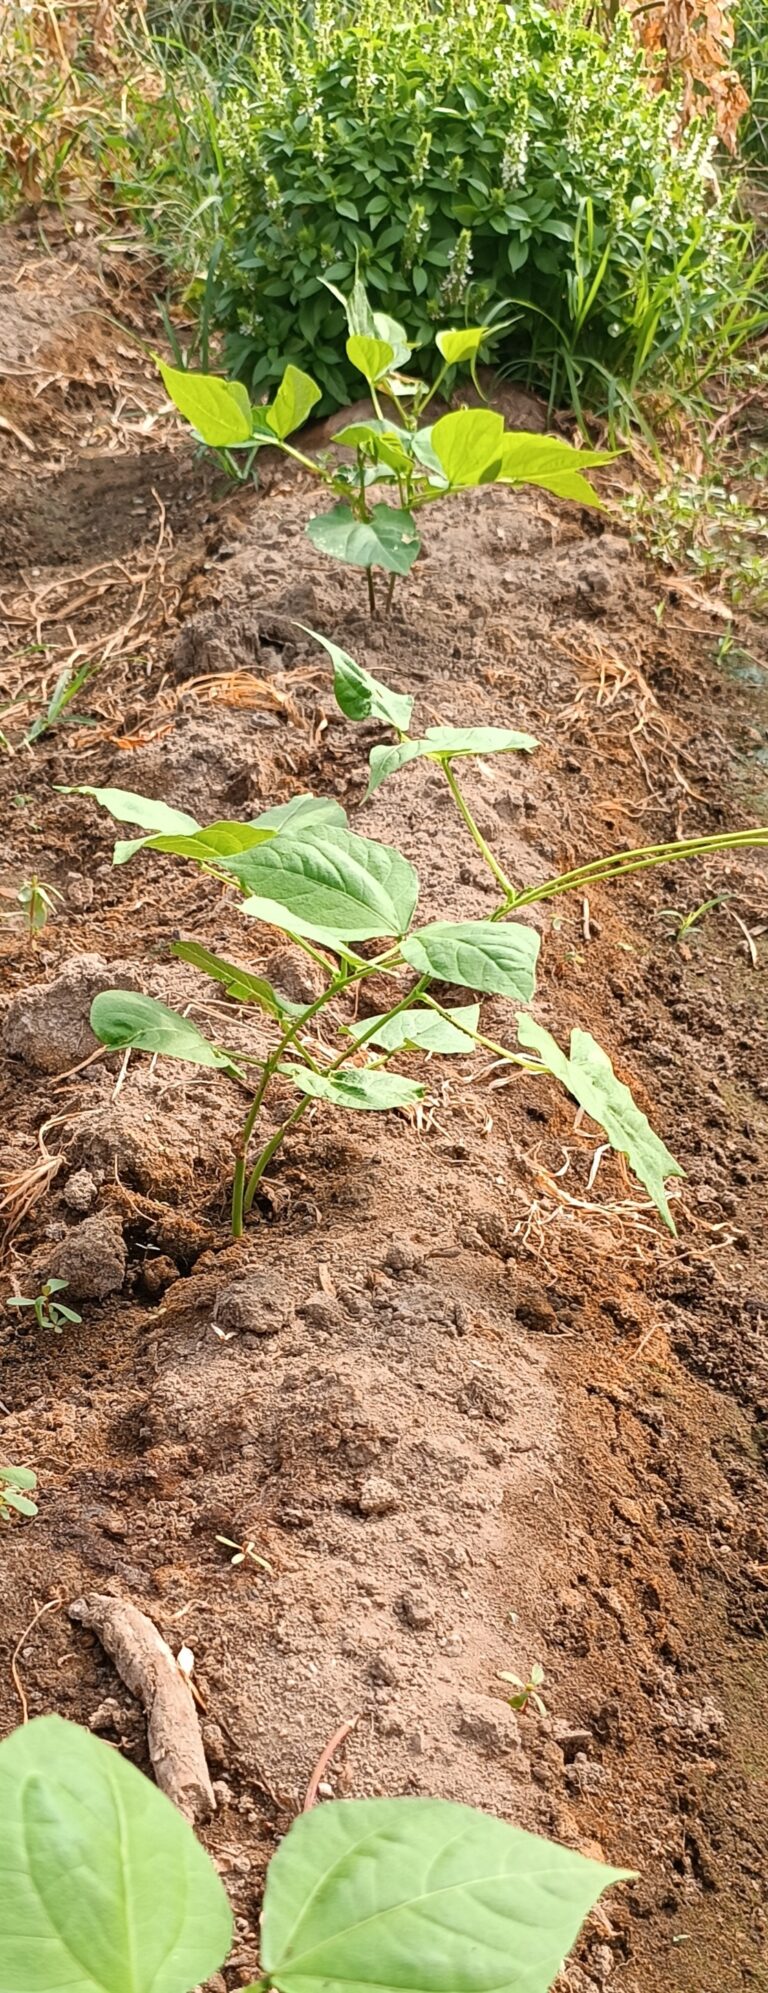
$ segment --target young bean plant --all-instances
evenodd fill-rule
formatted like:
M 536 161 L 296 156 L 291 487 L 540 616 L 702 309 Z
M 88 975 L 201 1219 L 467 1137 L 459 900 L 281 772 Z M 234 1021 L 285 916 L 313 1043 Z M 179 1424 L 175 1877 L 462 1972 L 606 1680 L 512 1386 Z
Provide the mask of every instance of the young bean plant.
M 37 1485 L 37 1477 L 33 1470 L 11 1465 L 0 1465 L 0 1521 L 8 1522 L 20 1515 L 31 1518 L 36 1516 L 38 1512 L 37 1506 L 31 1496 Z
M 186 939 L 175 943 L 173 953 L 220 984 L 229 996 L 266 1014 L 275 1038 L 268 1053 L 246 1054 L 210 1042 L 192 1021 L 149 996 L 120 989 L 97 994 L 89 1016 L 95 1036 L 111 1050 L 137 1049 L 190 1061 L 242 1080 L 244 1065 L 255 1063 L 259 1077 L 237 1146 L 232 1203 L 232 1235 L 240 1236 L 265 1171 L 287 1136 L 313 1103 L 325 1102 L 354 1111 L 410 1109 L 424 1096 L 424 1085 L 388 1067 L 393 1057 L 409 1050 L 468 1057 L 478 1045 L 510 1064 L 554 1075 L 627 1160 L 672 1233 L 675 1229 L 665 1184 L 684 1172 L 614 1072 L 610 1059 L 589 1032 L 573 1030 L 568 1054 L 526 1010 L 535 995 L 540 936 L 517 916 L 535 904 L 675 859 L 768 843 L 768 828 L 738 831 L 613 853 L 532 886 L 516 887 L 489 846 L 470 811 L 457 771 L 465 757 L 534 752 L 538 744 L 529 734 L 497 727 L 430 726 L 421 734 L 411 732 L 413 700 L 370 676 L 348 654 L 324 637 L 317 638 L 332 658 L 336 702 L 350 721 L 378 721 L 395 739 L 372 747 L 367 797 L 414 760 L 426 759 L 440 771 L 469 839 L 486 865 L 499 898 L 486 918 L 414 923 L 420 887 L 416 870 L 397 850 L 351 830 L 339 803 L 305 794 L 248 822 L 217 821 L 203 828 L 186 813 L 128 791 L 83 787 L 117 819 L 140 826 L 145 835 L 116 844 L 113 860 L 120 865 L 142 849 L 176 854 L 241 890 L 243 915 L 280 930 L 308 954 L 322 972 L 323 988 L 303 1006 L 291 1002 L 265 978 Z M 516 1006 L 518 1049 L 512 1050 L 481 1030 L 479 1000 L 484 995 L 502 996 Z M 285 1083 L 293 1090 L 293 1102 L 252 1159 L 251 1146 L 266 1094 Z M 396 993 L 385 1013 L 359 1018 L 356 1007 L 364 983 L 384 970 Z M 472 999 L 457 1007 L 443 1001 L 445 987 L 469 992 Z
M 422 546 L 415 516 L 425 507 L 466 489 L 491 484 L 529 484 L 584 505 L 598 506 L 599 498 L 583 473 L 610 460 L 612 452 L 576 449 L 555 437 L 506 430 L 502 416 L 487 408 L 462 408 L 425 423 L 425 412 L 450 372 L 463 365 L 475 371 L 478 353 L 491 332 L 487 325 L 437 331 L 436 343 L 442 362 L 431 387 L 406 372 L 412 353 L 403 327 L 388 315 L 372 310 L 359 276 L 348 299 L 327 284 L 344 306 L 348 322 L 347 357 L 367 382 L 375 414 L 343 425 L 332 437 L 334 447 L 352 454 L 345 462 L 324 450 L 313 456 L 287 440 L 303 425 L 322 394 L 312 377 L 288 363 L 274 398 L 268 405 L 252 406 L 243 383 L 173 368 L 158 360 L 167 393 L 203 443 L 221 452 L 226 466 L 240 477 L 249 475 L 260 447 L 277 447 L 317 478 L 337 504 L 310 518 L 306 530 L 313 545 L 324 554 L 366 570 L 370 614 L 377 614 L 374 569 L 388 573 L 383 610 L 388 611 L 397 577 L 408 574 Z M 373 496 L 383 487 L 389 498 Z
M 632 1877 L 630 1871 L 615 1869 L 464 1805 L 440 1799 L 332 1800 L 298 1816 L 269 1864 L 262 1906 L 260 1976 L 245 1993 L 340 1992 L 353 1985 L 362 1993 L 500 1993 L 547 1993 L 587 1914 L 608 1886 Z M 15 1731 L 0 1744 L 0 1993 L 155 1993 L 189 1993 L 225 1964 L 234 1936 L 233 1916 L 219 1874 L 182 1814 L 140 1771 L 100 1739 L 59 1717 L 46 1715 Z
M 32 1310 L 37 1327 L 44 1329 L 53 1329 L 56 1334 L 61 1333 L 66 1323 L 79 1324 L 82 1319 L 79 1313 L 64 1304 L 55 1297 L 67 1288 L 68 1282 L 64 1279 L 52 1277 L 45 1283 L 37 1296 L 10 1296 L 6 1304 L 8 1308 L 19 1311 Z

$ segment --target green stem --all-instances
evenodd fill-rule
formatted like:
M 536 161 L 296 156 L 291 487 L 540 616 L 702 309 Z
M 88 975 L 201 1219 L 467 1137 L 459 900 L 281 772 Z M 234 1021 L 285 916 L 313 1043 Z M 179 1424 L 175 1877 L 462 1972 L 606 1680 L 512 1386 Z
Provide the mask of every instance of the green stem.
M 315 1014 L 345 986 L 348 977 L 346 971 L 339 973 L 319 996 L 286 1027 L 277 1046 L 265 1062 L 259 1086 L 245 1120 L 239 1142 L 233 1184 L 232 1209 L 232 1235 L 236 1238 L 242 1237 L 245 1214 L 250 1207 L 248 1193 L 245 1189 L 245 1177 L 248 1145 L 270 1081 L 287 1048 Z
M 287 1133 L 298 1121 L 311 1103 L 312 1096 L 304 1095 L 295 1106 L 291 1113 L 275 1132 L 263 1148 L 249 1177 L 244 1200 L 244 1209 L 246 1215 L 250 1212 L 259 1183 L 273 1157 L 281 1145 Z
M 510 905 L 516 902 L 515 890 L 503 869 L 498 863 L 474 820 L 448 760 L 441 760 L 440 764 L 460 814 L 481 856 L 507 897 L 507 901 Z
M 246 1215 L 251 1209 L 256 1191 L 265 1171 L 289 1130 L 293 1127 L 311 1103 L 313 1096 L 303 1097 L 261 1150 L 247 1183 L 242 1209 Z M 331 1076 L 351 1058 L 380 1027 L 381 1020 L 371 1021 L 369 1029 L 357 1037 L 326 1067 L 320 1069 L 325 1077 Z M 424 975 L 387 1014 L 387 1022 L 417 1001 L 430 979 Z M 270 1062 L 271 1076 L 287 1042 L 287 1037 Z M 255 1115 L 252 1108 L 248 1117 L 251 1133 L 255 1120 Z M 306 1012 L 299 1022 L 303 1023 L 310 1014 Z M 320 1001 L 313 1008 L 320 1008 Z M 263 1089 L 259 1091 L 263 1100 Z
M 589 885 L 675 860 L 709 855 L 722 850 L 748 848 L 768 845 L 768 826 L 752 830 L 726 833 L 617 852 L 518 892 L 510 888 L 503 904 L 494 914 L 494 920 L 521 906 L 534 904 L 572 890 L 586 889 Z

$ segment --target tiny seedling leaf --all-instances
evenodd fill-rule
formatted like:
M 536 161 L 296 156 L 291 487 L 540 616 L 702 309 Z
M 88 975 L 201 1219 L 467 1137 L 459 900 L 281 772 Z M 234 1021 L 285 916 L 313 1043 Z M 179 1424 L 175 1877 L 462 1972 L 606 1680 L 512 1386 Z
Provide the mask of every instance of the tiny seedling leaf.
M 576 1938 L 582 1921 L 606 1887 L 626 1875 L 494 1818 L 445 1800 L 410 1799 L 333 1801 L 295 1820 L 269 1866 L 262 1920 L 262 1967 L 279 1993 L 546 1993 Z
M 333 946 L 331 935 L 350 941 L 402 935 L 410 923 L 418 894 L 418 877 L 408 861 L 392 848 L 333 825 L 320 824 L 297 833 L 290 829 L 270 842 L 222 861 L 222 868 L 233 873 L 249 896 L 248 913 Z
M 341 503 L 330 511 L 310 518 L 306 528 L 308 536 L 317 550 L 340 560 L 365 568 L 377 566 L 400 575 L 407 574 L 415 561 L 421 544 L 412 515 L 407 511 L 380 503 L 373 505 L 369 520 L 361 521 L 356 518 L 347 504 Z
M 629 1088 L 616 1077 L 610 1058 L 590 1034 L 576 1029 L 571 1033 L 570 1056 L 564 1054 L 550 1033 L 529 1016 L 523 1015 L 517 1019 L 519 1039 L 566 1088 L 588 1114 L 604 1129 L 614 1149 L 626 1156 L 633 1171 L 648 1192 L 671 1234 L 677 1234 L 665 1189 L 665 1179 L 686 1174 L 636 1104 Z
M 432 427 L 430 434 L 431 446 L 452 488 L 457 489 L 492 481 L 498 474 L 502 456 L 504 431 L 503 417 L 487 409 L 462 409 L 443 416 Z
M 167 392 L 177 409 L 190 423 L 205 444 L 214 448 L 224 448 L 248 442 L 253 435 L 253 423 L 250 406 L 246 412 L 242 389 L 217 376 L 176 369 L 159 360 L 158 365 Z
M 347 718 L 356 722 L 374 718 L 401 731 L 406 731 L 409 726 L 414 702 L 411 696 L 397 693 L 369 674 L 361 667 L 341 648 L 319 633 L 300 625 L 311 636 L 324 647 L 331 659 L 334 670 L 334 694 L 338 705 Z
M 531 1001 L 535 991 L 535 973 L 541 939 L 535 930 L 519 923 L 478 921 L 462 923 L 437 923 L 413 931 L 402 943 L 402 955 L 421 975 L 427 974 L 443 982 L 481 991 L 488 994 L 499 994 L 524 1002 Z
M 382 746 L 373 747 L 369 759 L 370 774 L 367 795 L 368 799 L 386 778 L 415 758 L 426 758 L 436 760 L 473 755 L 482 756 L 505 752 L 532 752 L 540 745 L 535 738 L 525 733 L 498 728 L 461 728 L 436 726 L 428 729 L 421 739 L 402 742 L 392 747 Z
M 423 1086 L 400 1075 L 379 1069 L 347 1068 L 327 1076 L 295 1064 L 284 1064 L 278 1070 L 292 1080 L 299 1090 L 311 1097 L 328 1101 L 338 1106 L 358 1111 L 387 1111 L 411 1105 L 425 1093 Z
M 455 1008 L 444 1016 L 428 1007 L 415 1007 L 397 1014 L 358 1020 L 349 1030 L 354 1039 L 364 1038 L 366 1045 L 379 1046 L 391 1053 L 403 1049 L 410 1048 L 443 1054 L 469 1054 L 475 1050 L 474 1039 L 466 1034 L 478 1031 L 480 1010 L 478 1003 Z
M 140 993 L 123 990 L 101 992 L 94 998 L 90 1013 L 91 1028 L 98 1039 L 111 1050 L 124 1050 L 129 1047 L 155 1054 L 161 1054 L 203 1066 L 232 1071 L 234 1062 L 228 1055 L 216 1049 L 191 1021 L 157 1000 Z
M 145 1776 L 101 1740 L 54 1715 L 33 1720 L 0 1743 L 0 1993 L 42 1993 L 65 1988 L 67 1993 L 182 1993 L 208 1979 L 223 1961 L 231 1942 L 232 1916 L 222 1884 L 210 1860 L 179 1811 Z
M 268 425 L 276 437 L 282 440 L 305 423 L 312 409 L 320 398 L 322 391 L 308 375 L 290 363 L 286 367 L 282 381 L 273 402 L 265 412 Z

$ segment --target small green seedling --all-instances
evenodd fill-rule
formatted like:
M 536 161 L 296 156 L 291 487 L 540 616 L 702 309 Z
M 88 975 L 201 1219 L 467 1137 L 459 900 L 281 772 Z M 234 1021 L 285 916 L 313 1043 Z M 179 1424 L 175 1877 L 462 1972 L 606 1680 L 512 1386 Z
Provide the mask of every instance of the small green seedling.
M 260 1975 L 246 1993 L 339 1993 L 352 1986 L 363 1993 L 518 1993 L 548 1993 L 588 1914 L 608 1886 L 633 1877 L 473 1808 L 430 1798 L 327 1801 L 295 1819 L 269 1864 L 262 1905 Z M 183 1816 L 141 1772 L 96 1736 L 53 1715 L 36 1719 L 0 1742 L 0 1993 L 119 1993 L 189 1993 L 225 1964 L 233 1938 L 233 1917 L 220 1876 Z
M 669 921 L 672 926 L 673 936 L 676 941 L 684 940 L 693 933 L 709 912 L 713 911 L 729 899 L 730 894 L 724 893 L 709 898 L 686 914 L 677 908 L 659 908 L 658 918 Z
M 311 517 L 306 530 L 313 545 L 324 554 L 366 570 L 370 614 L 377 614 L 374 569 L 388 573 L 383 611 L 388 612 L 397 577 L 408 574 L 422 546 L 415 515 L 426 506 L 467 489 L 493 484 L 533 486 L 583 505 L 599 506 L 600 500 L 583 472 L 610 461 L 614 452 L 579 450 L 553 437 L 506 430 L 502 416 L 487 408 L 461 408 L 425 424 L 425 411 L 452 369 L 465 364 L 474 375 L 479 352 L 492 333 L 487 325 L 440 330 L 434 336 L 443 363 L 432 388 L 406 371 L 412 354 L 404 328 L 388 315 L 373 310 L 359 275 L 349 298 L 327 285 L 345 307 L 348 326 L 347 357 L 367 382 L 375 413 L 371 418 L 342 425 L 331 439 L 337 455 L 324 451 L 312 456 L 287 440 L 302 427 L 321 396 L 321 389 L 308 375 L 289 363 L 272 403 L 253 407 L 242 383 L 179 369 L 157 361 L 168 395 L 203 443 L 223 454 L 230 469 L 243 451 L 248 472 L 260 447 L 277 447 L 313 474 L 337 502 L 332 509 Z M 338 451 L 348 452 L 347 461 L 339 461 Z
M 20 1467 L 0 1465 L 0 1521 L 10 1522 L 18 1515 L 33 1517 L 38 1513 L 37 1505 L 31 1498 L 31 1492 L 37 1487 L 37 1476 L 32 1470 Z
M 498 1676 L 499 1680 L 513 1687 L 516 1692 L 508 1698 L 511 1709 L 523 1714 L 531 1703 L 540 1716 L 546 1717 L 548 1713 L 547 1706 L 538 1691 L 545 1683 L 545 1672 L 540 1663 L 535 1662 L 531 1665 L 527 1681 L 512 1672 L 501 1672 Z
M 54 887 L 41 881 L 34 874 L 13 895 L 9 894 L 24 914 L 28 940 L 31 944 L 36 934 L 42 931 L 55 911 L 55 903 L 63 901 L 63 895 Z M 10 914 L 1 917 L 14 918 Z
M 30 746 L 49 732 L 61 725 L 78 724 L 82 726 L 94 724 L 90 719 L 70 713 L 68 709 L 93 673 L 94 665 L 86 661 L 74 673 L 66 669 L 59 676 L 47 705 L 41 713 L 35 718 L 24 737 L 23 746 Z
M 254 1541 L 250 1539 L 239 1543 L 223 1535 L 217 1535 L 215 1541 L 234 1552 L 229 1561 L 234 1568 L 249 1562 L 265 1571 L 270 1575 L 274 1575 L 274 1568 L 271 1563 L 257 1552 Z
M 12 1296 L 7 1299 L 6 1307 L 20 1311 L 30 1309 L 34 1312 L 35 1321 L 40 1329 L 52 1329 L 59 1334 L 66 1323 L 79 1324 L 83 1318 L 76 1312 L 52 1297 L 68 1288 L 68 1281 L 58 1278 L 50 1278 L 36 1297 Z
M 190 941 L 177 942 L 172 952 L 219 983 L 230 996 L 265 1013 L 275 1034 L 269 1054 L 245 1055 L 212 1043 L 189 1018 L 136 991 L 105 991 L 95 997 L 89 1017 L 95 1036 L 111 1050 L 160 1053 L 241 1078 L 245 1062 L 260 1068 L 258 1084 L 237 1145 L 232 1204 L 232 1235 L 240 1236 L 265 1171 L 288 1133 L 313 1104 L 325 1102 L 354 1111 L 410 1110 L 423 1098 L 424 1084 L 389 1068 L 390 1059 L 414 1049 L 467 1058 L 478 1045 L 513 1066 L 554 1075 L 625 1157 L 670 1231 L 675 1232 L 665 1181 L 684 1174 L 591 1033 L 573 1030 L 568 1053 L 524 1008 L 515 1012 L 519 1050 L 511 1050 L 481 1030 L 479 996 L 494 995 L 526 1007 L 535 995 L 540 936 L 517 915 L 532 905 L 673 860 L 768 843 L 768 827 L 612 853 L 532 886 L 517 888 L 489 846 L 473 817 L 456 771 L 466 757 L 535 752 L 533 736 L 509 728 L 433 726 L 411 733 L 413 699 L 375 679 L 329 639 L 317 636 L 332 659 L 336 703 L 350 721 L 378 721 L 391 737 L 370 751 L 368 796 L 410 764 L 424 759 L 441 773 L 465 829 L 500 895 L 492 912 L 482 919 L 414 924 L 421 882 L 412 865 L 393 847 L 351 831 L 342 807 L 330 799 L 302 795 L 247 822 L 219 821 L 202 828 L 193 817 L 156 800 L 114 789 L 84 788 L 118 820 L 139 826 L 143 834 L 115 845 L 115 864 L 146 850 L 176 855 L 240 889 L 244 916 L 278 929 L 305 951 L 323 972 L 324 989 L 305 1007 L 290 1004 L 265 978 Z M 273 1084 L 290 1086 L 294 1100 L 249 1166 L 250 1145 L 266 1095 Z M 382 970 L 397 981 L 398 997 L 382 1015 L 356 1018 L 359 986 Z M 349 1010 L 329 1056 L 326 1041 L 329 1005 Z M 469 991 L 473 1000 L 454 1008 L 435 997 L 435 984 Z

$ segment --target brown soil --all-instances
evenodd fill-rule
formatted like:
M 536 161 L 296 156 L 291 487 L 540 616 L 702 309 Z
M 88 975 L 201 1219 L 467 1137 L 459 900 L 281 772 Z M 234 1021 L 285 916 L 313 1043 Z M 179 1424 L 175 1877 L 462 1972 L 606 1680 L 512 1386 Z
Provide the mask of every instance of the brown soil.
M 465 783 L 485 835 L 522 882 L 617 846 L 764 818 L 766 692 L 714 662 L 719 625 L 703 600 L 666 589 L 613 523 L 534 497 L 488 492 L 444 509 L 388 623 L 368 624 L 359 578 L 321 562 L 302 535 L 313 494 L 268 464 L 259 491 L 232 496 L 165 418 L 149 365 L 97 315 L 119 281 L 91 243 L 50 255 L 5 241 L 8 451 L 2 482 L 4 700 L 29 695 L 12 740 L 77 645 L 102 666 L 76 707 L 87 717 L 0 761 L 6 836 L 0 883 L 9 895 L 34 871 L 64 898 L 31 949 L 12 914 L 0 931 L 7 1009 L 3 1062 L 8 1293 L 64 1267 L 84 1320 L 57 1337 L 6 1316 L 0 1382 L 2 1455 L 39 1472 L 40 1518 L 3 1533 L 2 1727 L 19 1721 L 13 1648 L 32 1714 L 54 1709 L 96 1727 L 146 1764 L 140 1714 L 92 1637 L 68 1621 L 66 1605 L 87 1589 L 115 1590 L 149 1612 L 173 1647 L 192 1647 L 220 1808 L 208 1835 L 239 1917 L 227 1987 L 253 1977 L 262 1868 L 338 1724 L 358 1720 L 328 1779 L 334 1792 L 458 1796 L 640 1872 L 592 1921 L 562 1984 L 572 1993 L 726 1993 L 767 1986 L 768 1763 L 766 1459 L 768 1392 L 765 1165 L 768 1122 L 765 856 L 745 853 L 658 873 L 532 914 L 544 936 L 537 1014 L 563 1041 L 574 1024 L 593 1030 L 686 1169 L 673 1241 L 610 1154 L 593 1170 L 600 1137 L 550 1081 L 500 1077 L 489 1059 L 401 1062 L 430 1089 L 424 1116 L 364 1119 L 313 1109 L 274 1164 L 244 1243 L 228 1240 L 227 1201 L 234 1135 L 245 1104 L 237 1084 L 170 1063 L 79 1063 L 92 988 L 121 980 L 185 1005 L 213 1035 L 259 1048 L 266 1034 L 168 953 L 179 932 L 263 967 L 279 938 L 242 922 L 234 897 L 173 860 L 150 855 L 113 872 L 111 826 L 96 806 L 56 785 L 113 782 L 212 816 L 244 814 L 308 788 L 343 800 L 359 828 L 397 843 L 421 872 L 423 916 L 471 916 L 493 903 L 436 771 L 417 764 L 361 806 L 370 738 L 334 710 L 325 661 L 294 619 L 322 630 L 416 701 L 419 722 L 514 723 L 541 739 L 534 758 L 472 764 Z M 544 1664 L 547 1717 L 509 1710 L 497 1674 Z M 110 312 L 158 337 L 138 270 L 122 271 Z M 730 894 L 682 944 L 659 914 Z M 92 960 L 37 1006 L 15 998 L 84 953 Z M 492 999 L 485 1027 L 515 1042 L 509 1009 Z M 20 1212 L 42 1154 L 53 1158 L 48 1186 Z M 233 1567 L 219 1537 L 252 1542 L 258 1558 Z M 301 959 L 280 949 L 275 977 L 301 974 Z M 24 1637 L 39 1605 L 61 1601 Z

